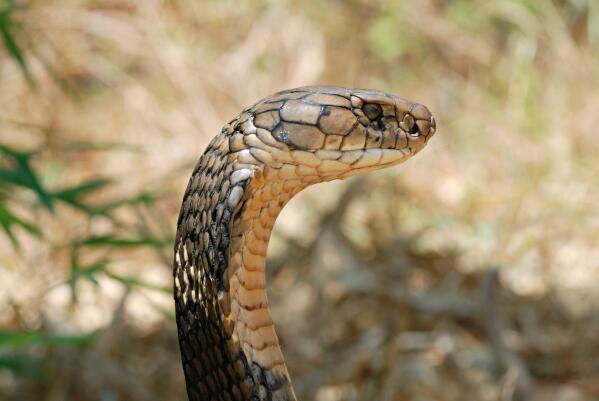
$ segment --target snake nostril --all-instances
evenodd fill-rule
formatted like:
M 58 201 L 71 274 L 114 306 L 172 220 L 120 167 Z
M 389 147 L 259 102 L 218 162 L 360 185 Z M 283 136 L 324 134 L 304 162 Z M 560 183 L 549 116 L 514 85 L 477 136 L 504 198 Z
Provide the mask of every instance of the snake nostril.
M 420 129 L 416 123 L 414 123 L 410 129 L 409 131 L 410 135 L 416 136 L 420 134 Z
M 415 119 L 410 114 L 406 114 L 403 119 L 399 124 L 400 128 L 411 135 L 417 135 L 419 130 L 419 128 L 416 123 Z

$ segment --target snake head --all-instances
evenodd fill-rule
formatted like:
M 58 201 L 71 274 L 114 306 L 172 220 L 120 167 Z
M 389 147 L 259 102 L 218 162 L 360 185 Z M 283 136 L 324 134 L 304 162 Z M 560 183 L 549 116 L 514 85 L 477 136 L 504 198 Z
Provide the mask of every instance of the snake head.
M 380 91 L 361 89 L 351 89 L 327 86 L 297 88 L 277 93 L 248 108 L 229 124 L 229 131 L 234 135 L 239 135 L 233 150 L 242 150 L 245 145 L 256 159 L 277 169 L 282 164 L 305 165 L 316 172 L 310 176 L 317 176 L 322 180 L 341 178 L 364 171 L 381 168 L 402 162 L 420 151 L 435 133 L 436 127 L 434 118 L 426 107 Z

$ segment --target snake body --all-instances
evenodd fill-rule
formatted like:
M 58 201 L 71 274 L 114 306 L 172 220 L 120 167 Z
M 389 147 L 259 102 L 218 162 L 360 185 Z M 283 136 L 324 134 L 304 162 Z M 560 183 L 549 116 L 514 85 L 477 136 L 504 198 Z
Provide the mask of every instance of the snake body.
M 271 231 L 278 214 L 291 197 L 311 184 L 343 178 L 362 172 L 394 165 L 406 160 L 422 149 L 435 131 L 435 121 L 427 107 L 379 91 L 320 86 L 299 88 L 279 92 L 244 110 L 226 125 L 209 144 L 195 166 L 183 198 L 176 235 L 174 265 L 174 293 L 180 350 L 189 399 L 193 401 L 226 400 L 296 400 L 268 307 L 265 279 L 265 257 Z

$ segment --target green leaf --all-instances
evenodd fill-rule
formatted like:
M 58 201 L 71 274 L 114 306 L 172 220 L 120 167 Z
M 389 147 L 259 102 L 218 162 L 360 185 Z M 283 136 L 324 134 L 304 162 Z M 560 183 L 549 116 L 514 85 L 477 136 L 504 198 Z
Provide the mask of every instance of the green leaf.
M 12 332 L 0 330 L 0 348 L 17 349 L 33 345 L 54 346 L 65 346 L 88 347 L 95 341 L 96 333 L 92 333 L 68 335 L 49 335 L 38 331 L 28 332 Z
M 152 237 L 144 237 L 129 239 L 121 238 L 111 235 L 106 236 L 93 236 L 85 239 L 79 242 L 79 245 L 84 246 L 102 247 L 107 246 L 121 248 L 131 248 L 147 246 L 159 248 L 171 243 L 170 239 L 160 239 Z
M 148 283 L 136 277 L 132 276 L 123 276 L 112 273 L 107 272 L 107 275 L 115 280 L 116 280 L 128 287 L 140 287 L 155 290 L 169 294 L 172 292 L 171 288 L 168 288 Z
M 123 284 L 128 287 L 140 287 L 167 293 L 171 294 L 171 289 L 148 283 L 136 277 L 130 276 L 123 276 L 107 271 L 107 267 L 110 262 L 108 259 L 102 259 L 90 265 L 84 266 L 79 266 L 77 260 L 77 254 L 75 251 L 72 256 L 71 271 L 68 282 L 71 288 L 73 299 L 76 299 L 76 285 L 79 279 L 83 278 L 88 280 L 94 284 L 99 285 L 97 276 L 104 275 Z
M 0 152 L 9 158 L 13 168 L 4 168 L 0 167 L 0 182 L 4 182 L 15 185 L 24 187 L 29 189 L 36 193 L 40 201 L 48 210 L 53 211 L 53 207 L 51 195 L 43 188 L 39 181 L 30 164 L 30 159 L 36 152 L 23 152 L 15 151 L 5 146 L 0 145 Z
M 142 152 L 141 146 L 136 145 L 132 144 L 113 142 L 97 142 L 99 141 L 89 142 L 80 141 L 78 142 L 68 142 L 58 145 L 59 148 L 68 151 L 84 151 L 88 150 L 95 151 L 122 151 L 138 153 Z
M 109 262 L 107 259 L 102 259 L 89 265 L 81 266 L 78 264 L 76 252 L 74 252 L 71 258 L 71 268 L 68 280 L 67 281 L 70 287 L 73 300 L 77 300 L 76 293 L 76 287 L 79 279 L 86 279 L 96 286 L 100 286 L 96 276 L 100 274 L 105 274 L 105 270 Z
M 96 180 L 89 181 L 82 184 L 59 191 L 57 191 L 52 195 L 58 198 L 67 202 L 72 201 L 76 199 L 85 193 L 97 190 L 105 186 L 111 182 L 109 179 L 98 179 Z
M 97 179 L 72 187 L 51 193 L 53 197 L 73 206 L 90 214 L 95 214 L 97 213 L 94 208 L 85 204 L 81 199 L 85 194 L 102 188 L 112 182 L 107 179 Z
M 44 372 L 42 368 L 42 359 L 33 357 L 27 355 L 17 354 L 8 354 L 6 355 L 0 355 L 0 370 L 7 370 L 18 376 L 38 379 L 44 377 Z
M 135 206 L 140 204 L 149 205 L 153 204 L 157 198 L 156 195 L 150 192 L 145 192 L 133 197 L 116 200 L 94 208 L 94 213 L 102 215 L 107 215 L 113 210 L 119 207 L 127 205 L 128 206 Z
M 99 285 L 98 281 L 96 277 L 99 273 L 103 273 L 109 261 L 104 260 L 93 264 L 81 267 L 72 268 L 69 278 L 69 282 L 74 285 L 79 278 L 84 278 L 91 282 L 95 285 Z
M 9 54 L 19 66 L 23 74 L 30 84 L 34 83 L 33 79 L 22 51 L 17 43 L 15 39 L 14 32 L 16 31 L 17 27 L 12 18 L 12 13 L 17 7 L 13 2 L 9 2 L 5 7 L 0 9 L 0 33 L 6 49 Z
M 17 249 L 19 245 L 18 242 L 12 231 L 13 224 L 21 227 L 31 234 L 37 237 L 41 237 L 42 234 L 39 228 L 32 224 L 24 221 L 19 218 L 12 213 L 0 202 L 0 224 L 4 231 L 11 241 Z
M 92 333 L 61 335 L 50 335 L 39 331 L 25 332 L 15 332 L 0 330 L 0 350 L 2 353 L 0 356 L 0 370 L 2 369 L 10 371 L 14 374 L 19 376 L 39 378 L 45 376 L 45 372 L 43 368 L 43 360 L 40 358 L 35 358 L 25 354 L 21 351 L 13 352 L 16 350 L 21 350 L 32 346 L 55 347 L 76 347 L 85 348 L 91 346 L 97 338 L 97 333 Z

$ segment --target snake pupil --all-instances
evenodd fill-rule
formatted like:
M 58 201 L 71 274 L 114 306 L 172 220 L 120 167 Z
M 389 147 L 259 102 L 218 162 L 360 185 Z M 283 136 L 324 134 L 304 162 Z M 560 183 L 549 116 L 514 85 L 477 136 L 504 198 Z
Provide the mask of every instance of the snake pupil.
M 382 109 L 380 105 L 376 104 L 369 103 L 365 105 L 364 104 L 363 110 L 369 120 L 373 121 L 381 117 L 382 113 Z

